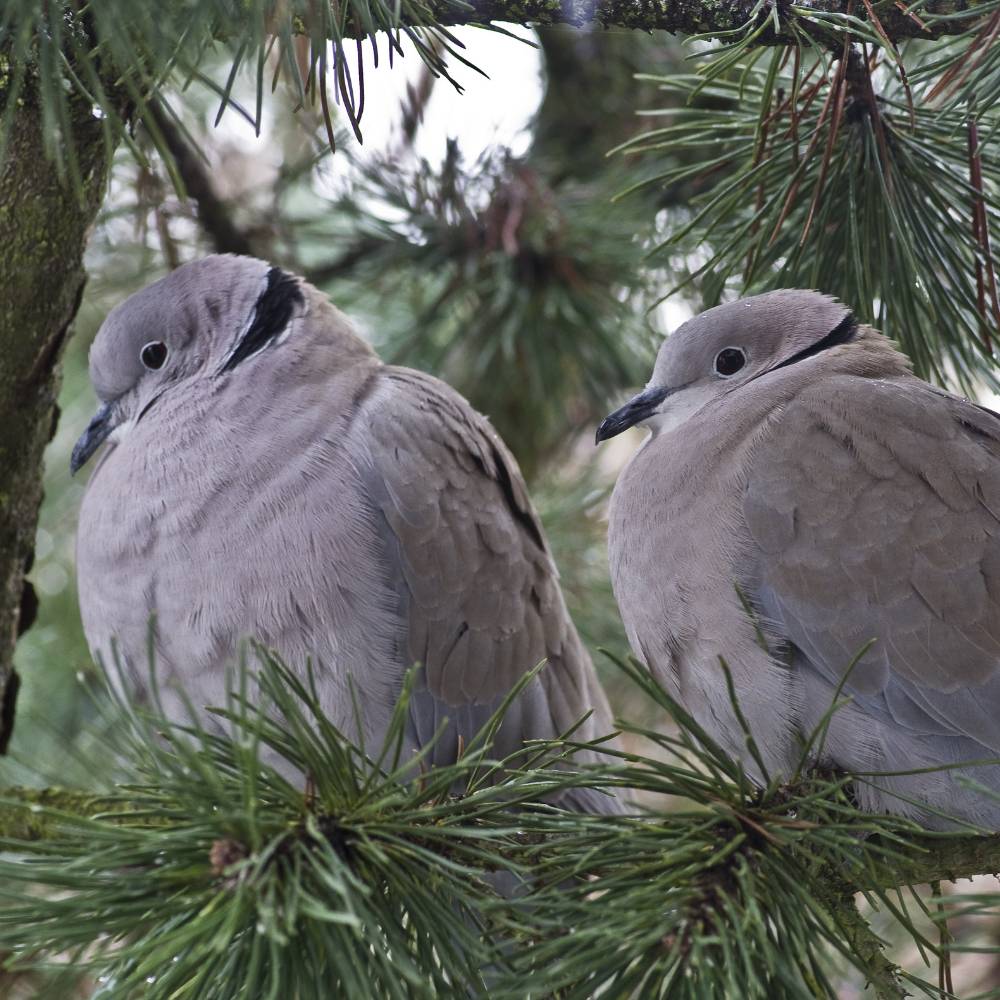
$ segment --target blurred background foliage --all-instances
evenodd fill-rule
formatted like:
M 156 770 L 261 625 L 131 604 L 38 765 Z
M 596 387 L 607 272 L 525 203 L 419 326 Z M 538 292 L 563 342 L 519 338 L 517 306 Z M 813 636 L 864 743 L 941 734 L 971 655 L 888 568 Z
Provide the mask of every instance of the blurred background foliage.
M 937 47 L 937 70 L 901 75 L 887 51 L 865 50 L 863 73 L 822 53 L 801 57 L 784 48 L 734 52 L 657 35 L 548 28 L 513 39 L 471 28 L 423 41 L 391 72 L 358 53 L 367 70 L 365 143 L 357 143 L 358 95 L 338 84 L 341 109 L 308 100 L 294 87 L 280 87 L 262 105 L 257 66 L 237 67 L 227 46 L 198 62 L 199 87 L 165 89 L 118 153 L 111 190 L 87 251 L 90 282 L 66 356 L 59 429 L 47 455 L 46 493 L 32 578 L 42 600 L 38 622 L 19 644 L 16 664 L 24 682 L 6 781 L 28 784 L 87 767 L 78 742 L 96 716 L 87 694 L 94 676 L 78 618 L 73 551 L 76 513 L 84 483 L 69 478 L 68 453 L 95 405 L 85 370 L 88 346 L 109 307 L 178 264 L 210 252 L 254 253 L 305 275 L 353 317 L 386 360 L 427 370 L 451 382 L 492 420 L 521 463 L 552 543 L 572 614 L 590 649 L 627 650 L 607 574 L 604 512 L 615 474 L 639 440 L 636 432 L 595 453 L 591 439 L 598 419 L 645 381 L 662 336 L 689 314 L 741 290 L 804 284 L 837 294 L 900 340 L 924 375 L 972 392 L 994 380 L 995 259 L 985 231 L 997 223 L 1000 159 L 993 155 L 996 118 L 989 96 L 1000 78 L 1000 62 L 990 56 L 961 71 L 962 40 Z M 441 73 L 440 55 L 455 46 L 498 78 L 479 87 L 472 69 L 451 69 L 471 92 L 459 100 Z M 980 954 L 954 968 L 964 996 L 1000 982 L 1000 966 Z M 317 56 L 306 40 L 274 49 L 266 70 L 290 60 L 306 78 Z M 605 673 L 614 707 L 631 717 L 650 711 L 612 677 Z M 976 115 L 956 97 L 973 85 L 981 96 Z M 995 942 L 997 929 L 978 921 L 968 933 Z M 718 71 L 690 75 L 708 57 L 722 59 Z M 841 996 L 860 995 L 861 985 L 845 977 Z

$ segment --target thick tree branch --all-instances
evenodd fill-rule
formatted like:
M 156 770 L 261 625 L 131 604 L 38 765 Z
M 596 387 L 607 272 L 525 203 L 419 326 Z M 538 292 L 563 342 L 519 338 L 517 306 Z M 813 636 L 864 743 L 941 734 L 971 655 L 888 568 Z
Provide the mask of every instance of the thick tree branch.
M 501 22 L 520 24 L 639 29 L 644 31 L 663 30 L 673 33 L 718 35 L 741 28 L 752 20 L 755 0 L 567 0 L 468 0 L 460 7 L 449 0 L 429 0 L 427 5 L 435 22 L 444 26 Z M 963 0 L 932 0 L 921 7 L 919 19 L 907 14 L 889 0 L 872 5 L 887 36 L 893 41 L 916 37 L 932 38 L 963 33 L 984 15 L 977 12 L 980 4 Z M 798 41 L 794 27 L 805 35 L 820 39 L 834 34 L 829 29 L 819 28 L 816 20 L 797 12 L 788 3 L 778 3 L 783 30 L 777 33 L 769 30 L 758 40 L 758 44 L 784 44 Z M 814 15 L 843 13 L 844 5 L 840 0 L 815 0 L 798 5 L 797 10 Z M 935 16 L 961 14 L 969 16 L 934 23 Z M 759 17 L 764 21 L 770 15 L 766 9 Z

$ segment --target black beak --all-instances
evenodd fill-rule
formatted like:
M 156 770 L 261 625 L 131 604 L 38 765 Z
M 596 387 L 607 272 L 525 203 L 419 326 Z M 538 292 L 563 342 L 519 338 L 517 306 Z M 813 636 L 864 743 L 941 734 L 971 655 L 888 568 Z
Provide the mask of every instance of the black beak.
M 84 432 L 77 442 L 73 450 L 70 461 L 70 469 L 72 474 L 76 474 L 106 439 L 114 429 L 116 424 L 113 418 L 112 407 L 111 403 L 104 403 L 97 411 Z
M 625 430 L 646 419 L 653 414 L 657 407 L 670 393 L 670 389 L 663 387 L 656 387 L 644 391 L 605 418 L 598 427 L 595 438 L 597 444 L 616 436 Z

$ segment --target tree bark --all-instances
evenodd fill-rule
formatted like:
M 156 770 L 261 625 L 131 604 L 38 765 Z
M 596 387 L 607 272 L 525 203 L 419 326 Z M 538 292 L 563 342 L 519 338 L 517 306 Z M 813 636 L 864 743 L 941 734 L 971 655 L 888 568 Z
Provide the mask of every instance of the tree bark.
M 62 136 L 62 152 L 74 151 L 80 177 L 74 184 L 45 153 L 40 98 L 30 78 L 12 108 L 10 134 L 0 167 L 0 286 L 3 290 L 0 311 L 0 753 L 5 749 L 12 730 L 17 681 L 12 667 L 16 640 L 34 621 L 35 596 L 25 577 L 32 564 L 38 512 L 42 495 L 42 455 L 58 420 L 56 401 L 60 382 L 59 362 L 65 338 L 79 306 L 85 280 L 82 257 L 88 231 L 93 223 L 105 191 L 112 150 L 87 102 L 72 99 L 68 133 Z M 6 113 L 11 75 L 0 72 L 0 114 Z M 5 59 L 0 51 L 0 71 Z

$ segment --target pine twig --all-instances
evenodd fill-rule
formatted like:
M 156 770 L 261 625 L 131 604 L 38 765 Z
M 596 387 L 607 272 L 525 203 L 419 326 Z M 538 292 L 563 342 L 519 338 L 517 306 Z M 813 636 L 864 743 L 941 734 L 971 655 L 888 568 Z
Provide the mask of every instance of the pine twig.
M 35 842 L 51 839 L 55 834 L 56 814 L 64 814 L 79 818 L 90 818 L 106 810 L 111 804 L 110 799 L 91 793 L 56 787 L 42 789 L 16 787 L 0 790 L 0 840 Z M 116 810 L 121 811 L 121 801 L 114 802 Z
M 196 205 L 198 221 L 217 253 L 254 255 L 254 247 L 248 236 L 233 221 L 229 208 L 216 192 L 200 152 L 189 145 L 160 101 L 152 100 L 148 105 L 146 116 L 149 123 L 159 134 L 165 148 L 174 159 L 178 175 L 183 183 L 185 192 Z
M 937 881 L 952 881 L 977 875 L 1000 873 L 1000 833 L 987 836 L 967 835 L 927 835 L 910 838 L 903 856 L 896 856 L 892 866 L 868 871 L 852 888 L 857 891 L 885 890 L 908 885 L 927 884 Z
M 817 879 L 824 903 L 831 916 L 840 928 L 848 945 L 862 964 L 867 978 L 878 1000 L 903 1000 L 909 995 L 899 980 L 899 967 L 886 957 L 884 950 L 885 944 L 858 911 L 851 886 L 838 885 L 835 878 L 830 882 Z
M 987 353 L 992 353 L 992 339 L 989 332 L 989 320 L 986 303 L 986 291 L 988 286 L 992 319 L 1000 330 L 1000 308 L 990 240 L 988 220 L 983 195 L 982 165 L 979 147 L 978 128 L 974 118 L 970 118 L 968 125 L 968 140 L 970 183 L 977 194 L 973 206 L 973 237 L 982 254 L 982 260 L 977 255 L 976 264 L 977 296 L 984 348 Z M 986 279 L 984 283 L 984 262 Z

